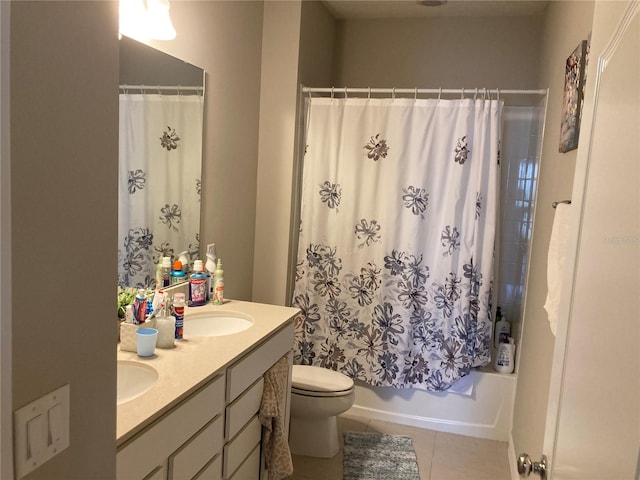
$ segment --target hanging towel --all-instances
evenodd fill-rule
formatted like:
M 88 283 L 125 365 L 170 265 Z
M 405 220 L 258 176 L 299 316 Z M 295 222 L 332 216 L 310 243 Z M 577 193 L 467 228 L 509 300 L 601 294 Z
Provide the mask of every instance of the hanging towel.
M 566 255 L 566 246 L 570 216 L 570 204 L 558 203 L 556 209 L 549 247 L 548 255 L 547 276 L 547 283 L 548 290 L 547 297 L 544 307 L 547 312 L 551 330 L 555 337 L 558 321 L 558 311 L 561 295 L 561 290 L 565 259 Z
M 281 480 L 290 476 L 293 472 L 293 464 L 284 426 L 284 420 L 281 408 L 282 401 L 286 393 L 287 381 L 289 374 L 289 361 L 288 356 L 284 356 L 264 374 L 264 384 L 262 400 L 259 415 L 260 421 L 265 428 L 263 434 L 262 447 L 269 480 Z

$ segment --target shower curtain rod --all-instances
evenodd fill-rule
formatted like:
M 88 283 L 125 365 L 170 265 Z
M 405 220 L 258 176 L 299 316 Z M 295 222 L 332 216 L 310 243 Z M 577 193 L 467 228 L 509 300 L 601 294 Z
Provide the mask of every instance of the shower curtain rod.
M 198 91 L 196 92 L 204 91 L 204 87 L 196 86 L 182 86 L 160 85 L 155 86 L 145 85 L 136 85 L 122 84 L 124 85 L 119 85 L 119 89 L 125 91 L 129 90 L 152 91 L 179 91 L 177 92 L 186 91 Z
M 337 88 L 333 87 L 325 88 L 318 88 L 302 86 L 302 93 L 356 93 L 397 94 L 466 94 L 510 94 L 547 95 L 547 89 L 532 90 L 494 89 L 478 88 L 448 89 L 396 88 L 359 88 L 343 87 Z

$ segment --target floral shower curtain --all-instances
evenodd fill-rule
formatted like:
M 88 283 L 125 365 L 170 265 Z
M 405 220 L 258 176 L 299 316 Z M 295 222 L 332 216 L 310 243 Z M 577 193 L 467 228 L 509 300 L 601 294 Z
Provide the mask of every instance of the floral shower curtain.
M 192 259 L 197 254 L 199 246 L 199 225 L 203 120 L 203 97 L 198 95 L 166 95 L 120 94 L 119 199 L 118 235 L 119 243 L 118 281 L 120 286 L 143 287 L 154 287 L 156 266 L 162 256 L 175 256 L 187 249 Z
M 474 368 L 490 363 L 493 258 L 499 173 L 499 144 L 502 104 L 496 100 L 356 99 L 307 98 L 307 120 L 298 257 L 293 304 L 303 311 L 296 321 L 294 360 L 297 364 L 316 365 L 339 371 L 372 385 L 443 391 Z

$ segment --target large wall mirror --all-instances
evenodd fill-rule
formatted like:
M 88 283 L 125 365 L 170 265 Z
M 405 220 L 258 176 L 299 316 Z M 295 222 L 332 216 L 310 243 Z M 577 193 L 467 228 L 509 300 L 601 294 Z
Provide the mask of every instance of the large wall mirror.
M 204 92 L 204 70 L 122 35 L 120 42 L 119 193 L 118 238 L 118 284 L 123 287 L 156 288 L 156 266 L 166 255 L 173 260 L 186 256 L 192 262 L 198 255 L 199 248 Z

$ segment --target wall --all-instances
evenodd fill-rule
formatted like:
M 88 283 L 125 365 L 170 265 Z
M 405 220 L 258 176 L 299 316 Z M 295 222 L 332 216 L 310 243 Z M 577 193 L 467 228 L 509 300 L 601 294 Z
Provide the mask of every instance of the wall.
M 542 453 L 551 366 L 555 339 L 550 330 L 546 312 L 543 308 L 547 292 L 547 255 L 553 220 L 552 202 L 571 198 L 573 179 L 577 150 L 562 154 L 558 152 L 564 80 L 565 61 L 581 40 L 586 39 L 590 31 L 593 17 L 593 2 L 550 2 L 545 12 L 538 87 L 549 88 L 548 105 L 540 166 L 539 183 L 525 307 L 512 431 L 515 453 L 525 451 L 537 459 Z
M 296 116 L 299 105 L 299 85 L 326 85 L 331 81 L 336 22 L 321 3 L 316 1 L 292 2 L 269 1 L 265 5 L 263 47 L 259 169 L 254 277 L 254 301 L 287 305 L 290 301 L 292 285 L 288 274 L 290 265 L 295 265 L 297 242 L 291 241 L 298 229 L 299 212 L 296 197 L 296 183 L 300 170 L 297 136 L 301 129 Z
M 172 41 L 148 41 L 149 45 L 204 69 L 206 73 L 206 90 L 202 204 L 200 245 L 203 256 L 207 244 L 215 242 L 218 256 L 223 260 L 225 275 L 225 297 L 250 301 L 252 294 L 258 163 L 258 140 L 261 76 L 263 3 L 255 1 L 207 1 L 185 0 L 171 2 L 170 14 L 178 36 Z
M 13 441 L 12 428 L 1 428 L 1 425 L 12 425 L 12 379 L 11 296 L 12 292 L 11 283 L 11 203 L 10 152 L 10 77 L 9 73 L 10 57 L 10 2 L 0 2 L 0 226 L 0 387 L 0 478 L 13 478 Z
M 351 20 L 340 22 L 338 46 L 336 61 L 336 85 L 356 87 L 447 88 L 474 88 L 479 87 L 524 89 L 535 88 L 538 68 L 541 18 L 537 17 L 437 17 L 422 19 Z
M 118 29 L 117 2 L 20 2 L 11 2 L 10 42 L 11 216 L 11 232 L 13 361 L 12 410 L 17 409 L 63 385 L 70 384 L 70 447 L 26 477 L 30 479 L 86 479 L 113 478 L 115 474 L 116 371 L 116 327 L 114 305 L 116 286 L 116 248 L 118 149 Z
M 289 254 L 292 204 L 292 191 L 295 151 L 296 112 L 298 93 L 298 54 L 300 41 L 301 1 L 270 1 L 265 3 L 263 34 L 258 170 L 256 216 L 256 231 L 254 257 L 253 301 L 286 305 L 287 267 Z

